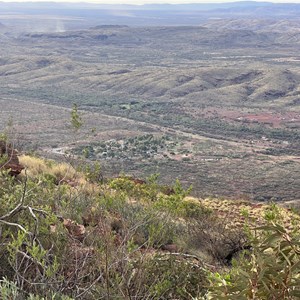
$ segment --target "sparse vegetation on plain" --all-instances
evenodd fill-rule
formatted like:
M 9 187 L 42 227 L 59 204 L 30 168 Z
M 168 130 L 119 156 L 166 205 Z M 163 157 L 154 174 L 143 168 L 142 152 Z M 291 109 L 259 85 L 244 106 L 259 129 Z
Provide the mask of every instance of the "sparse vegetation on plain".
M 85 148 L 85 155 L 94 160 L 99 160 L 108 176 L 117 176 L 121 170 L 138 177 L 148 176 L 152 173 L 159 172 L 165 184 L 169 184 L 178 176 L 186 187 L 193 183 L 195 196 L 206 196 L 210 195 L 261 200 L 290 200 L 299 199 L 299 121 L 298 84 L 299 70 L 296 64 L 287 59 L 294 56 L 298 44 L 293 42 L 287 50 L 286 44 L 289 37 L 283 29 L 271 35 L 267 25 L 256 33 L 227 29 L 225 31 L 200 27 L 164 27 L 134 28 L 123 26 L 103 27 L 59 33 L 21 33 L 15 38 L 0 36 L 7 45 L 14 43 L 9 54 L 3 52 L 0 69 L 2 126 L 6 125 L 10 115 L 14 120 L 18 139 L 30 150 L 35 149 L 51 157 L 68 152 L 79 153 Z M 152 134 L 157 139 L 168 137 L 179 144 L 173 148 L 168 143 L 162 148 L 140 142 L 137 148 L 130 144 L 131 138 L 136 140 Z M 70 135 L 65 122 L 75 102 L 84 123 L 76 134 Z M 260 47 L 253 48 L 259 42 Z M 276 43 L 276 49 L 270 50 Z M 26 48 L 26 57 L 22 54 Z

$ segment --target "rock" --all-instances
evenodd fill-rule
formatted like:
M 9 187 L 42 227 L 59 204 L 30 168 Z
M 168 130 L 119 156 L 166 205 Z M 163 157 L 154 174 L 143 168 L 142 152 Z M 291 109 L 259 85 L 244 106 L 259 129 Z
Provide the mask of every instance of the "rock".
M 24 168 L 19 162 L 17 150 L 13 149 L 12 145 L 7 143 L 6 141 L 0 140 L 0 169 L 5 168 L 3 169 L 10 170 L 9 174 L 13 176 L 16 176 L 21 173 L 21 172 Z
M 64 225 L 68 231 L 71 236 L 76 239 L 80 241 L 84 241 L 83 240 L 86 235 L 86 231 L 84 226 L 80 224 L 77 224 L 76 222 L 69 219 L 64 219 L 63 222 Z
M 162 245 L 160 248 L 161 250 L 169 252 L 174 253 L 179 251 L 178 246 L 174 244 L 164 244 L 166 245 Z

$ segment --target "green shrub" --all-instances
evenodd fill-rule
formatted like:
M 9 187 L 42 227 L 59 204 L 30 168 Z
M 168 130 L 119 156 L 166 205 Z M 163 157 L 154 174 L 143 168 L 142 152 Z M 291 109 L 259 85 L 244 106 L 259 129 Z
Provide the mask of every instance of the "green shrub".
M 19 296 L 19 290 L 16 284 L 16 283 L 10 281 L 6 278 L 5 277 L 1 280 L 0 281 L 0 298 L 3 300 L 15 300 L 20 299 Z
M 300 266 L 300 236 L 298 231 L 290 232 L 280 224 L 271 223 L 267 225 L 257 228 L 255 234 L 252 238 L 252 250 L 247 253 L 245 257 L 235 262 L 235 265 L 229 273 L 222 274 L 216 273 L 211 275 L 211 287 L 206 299 L 236 299 L 240 300 L 261 299 L 271 300 L 286 299 L 294 300 L 300 298 L 300 278 L 299 274 Z

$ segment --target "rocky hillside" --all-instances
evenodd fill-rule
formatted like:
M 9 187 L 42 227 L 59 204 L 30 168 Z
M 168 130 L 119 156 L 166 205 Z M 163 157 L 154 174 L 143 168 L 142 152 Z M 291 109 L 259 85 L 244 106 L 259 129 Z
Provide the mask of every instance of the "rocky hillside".
M 203 105 L 242 105 L 245 101 L 249 107 L 269 103 L 285 107 L 296 106 L 299 92 L 299 71 L 292 63 L 298 59 L 292 55 L 293 49 L 286 49 L 285 45 L 297 46 L 297 34 L 290 35 L 282 32 L 268 31 L 235 30 L 229 29 L 220 30 L 189 26 L 173 27 L 131 28 L 124 26 L 101 26 L 91 30 L 56 33 L 36 33 L 26 34 L 4 41 L 12 46 L 11 54 L 2 53 L 0 69 L 2 87 L 16 89 L 15 82 L 19 82 L 19 86 L 35 94 L 42 89 L 45 97 L 53 85 L 55 93 L 65 93 L 71 90 L 81 93 L 97 94 L 101 93 L 102 97 L 117 97 L 125 100 L 131 97 L 147 101 L 151 99 L 181 101 L 201 98 Z M 273 55 L 269 52 L 271 47 L 275 47 Z M 25 57 L 22 49 L 27 49 Z M 291 57 L 287 57 L 291 51 Z M 32 48 L 32 44 L 37 46 Z
M 253 290 L 252 284 L 258 275 L 252 270 L 268 263 L 268 275 L 258 270 L 261 277 L 257 284 L 257 292 L 264 295 L 288 293 L 290 299 L 297 299 L 298 287 L 299 255 L 297 239 L 299 232 L 300 216 L 295 212 L 275 205 L 214 199 L 199 199 L 188 197 L 189 190 L 185 190 L 177 180 L 172 186 L 159 185 L 155 174 L 144 181 L 124 175 L 117 178 L 103 178 L 99 165 L 85 165 L 84 161 L 72 160 L 72 164 L 60 163 L 31 156 L 21 155 L 20 162 L 26 169 L 17 178 L 10 178 L 9 173 L 2 168 L 0 178 L 0 198 L 6 200 L 1 207 L 0 214 L 1 229 L 5 234 L 0 237 L 3 246 L 0 251 L 1 262 L 0 275 L 0 295 L 17 295 L 23 299 L 58 297 L 62 299 L 97 299 L 104 297 L 111 299 L 137 297 L 141 299 L 169 299 L 173 298 L 188 299 L 192 296 L 197 299 L 208 299 L 221 296 L 226 288 L 229 295 L 238 293 L 242 295 Z M 270 266 L 267 259 L 275 260 Z M 285 252 L 283 260 L 281 255 L 283 247 Z M 264 249 L 269 253 L 264 257 Z M 229 290 L 226 285 L 230 281 Z M 220 279 L 224 285 L 219 284 Z

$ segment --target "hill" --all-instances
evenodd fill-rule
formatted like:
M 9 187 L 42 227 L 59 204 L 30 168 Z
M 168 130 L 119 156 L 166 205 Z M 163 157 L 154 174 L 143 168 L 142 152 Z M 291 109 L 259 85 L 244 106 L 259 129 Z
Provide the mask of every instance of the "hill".
M 297 63 L 298 35 L 292 31 L 272 31 L 247 29 L 247 19 L 243 30 L 232 29 L 232 21 L 222 21 L 228 25 L 227 29 L 215 29 L 211 20 L 212 27 L 195 26 L 157 27 L 99 26 L 91 29 L 60 32 L 32 32 L 13 35 L 6 34 L 1 40 L 12 50 L 1 52 L 0 81 L 2 88 L 2 111 L 1 124 L 5 128 L 10 116 L 14 119 L 18 142 L 51 156 L 61 155 L 61 149 L 67 149 L 77 154 L 87 148 L 90 160 L 99 160 L 109 176 L 117 175 L 121 169 L 138 177 L 158 172 L 165 183 L 169 185 L 176 176 L 187 186 L 194 184 L 193 195 L 204 197 L 209 195 L 262 200 L 294 200 L 300 198 L 299 189 L 299 70 Z M 82 130 L 75 138 L 66 127 L 72 103 L 77 103 L 86 122 Z M 128 145 L 127 150 L 121 147 Z M 155 140 L 156 145 L 150 145 Z
M 300 297 L 299 265 L 300 131 L 299 5 L 241 1 L 227 4 L 149 5 L 142 6 L 53 3 L 0 3 L 0 44 L 0 128 L 0 299 L 53 300 L 92 299 L 192 299 L 196 300 L 223 299 L 296 299 Z
M 188 197 L 189 190 L 185 190 L 178 181 L 168 187 L 159 184 L 155 175 L 144 181 L 125 176 L 110 179 L 102 178 L 98 165 L 85 165 L 84 161 L 70 160 L 72 164 L 62 163 L 26 155 L 19 158 L 26 171 L 13 179 L 2 168 L 0 176 L 1 188 L 1 199 L 7 199 L 1 207 L 0 214 L 1 229 L 4 234 L 0 237 L 2 244 L 0 251 L 1 260 L 0 277 L 0 296 L 15 296 L 25 299 L 40 299 L 54 297 L 61 299 L 98 299 L 102 297 L 116 299 L 125 296 L 146 299 L 153 297 L 158 299 L 179 297 L 186 300 L 191 296 L 206 300 L 213 296 L 218 297 L 227 289 L 228 296 L 235 293 L 242 294 L 251 289 L 258 272 L 261 277 L 257 284 L 257 291 L 263 295 L 270 295 L 270 291 L 279 297 L 283 291 L 290 295 L 290 299 L 297 299 L 298 287 L 299 255 L 298 244 L 300 217 L 293 211 L 270 204 L 265 205 L 243 201 L 228 201 L 216 199 L 199 199 Z M 261 268 L 263 263 L 267 264 L 268 275 L 260 270 L 253 272 L 254 267 Z M 218 282 L 224 278 L 230 283 L 229 288 Z M 274 260 L 272 264 L 267 263 L 269 258 Z M 284 260 L 281 254 L 283 248 L 285 252 Z M 2 155 L 1 160 L 10 159 Z M 268 290 L 264 289 L 267 281 Z M 263 251 L 268 250 L 267 256 Z

